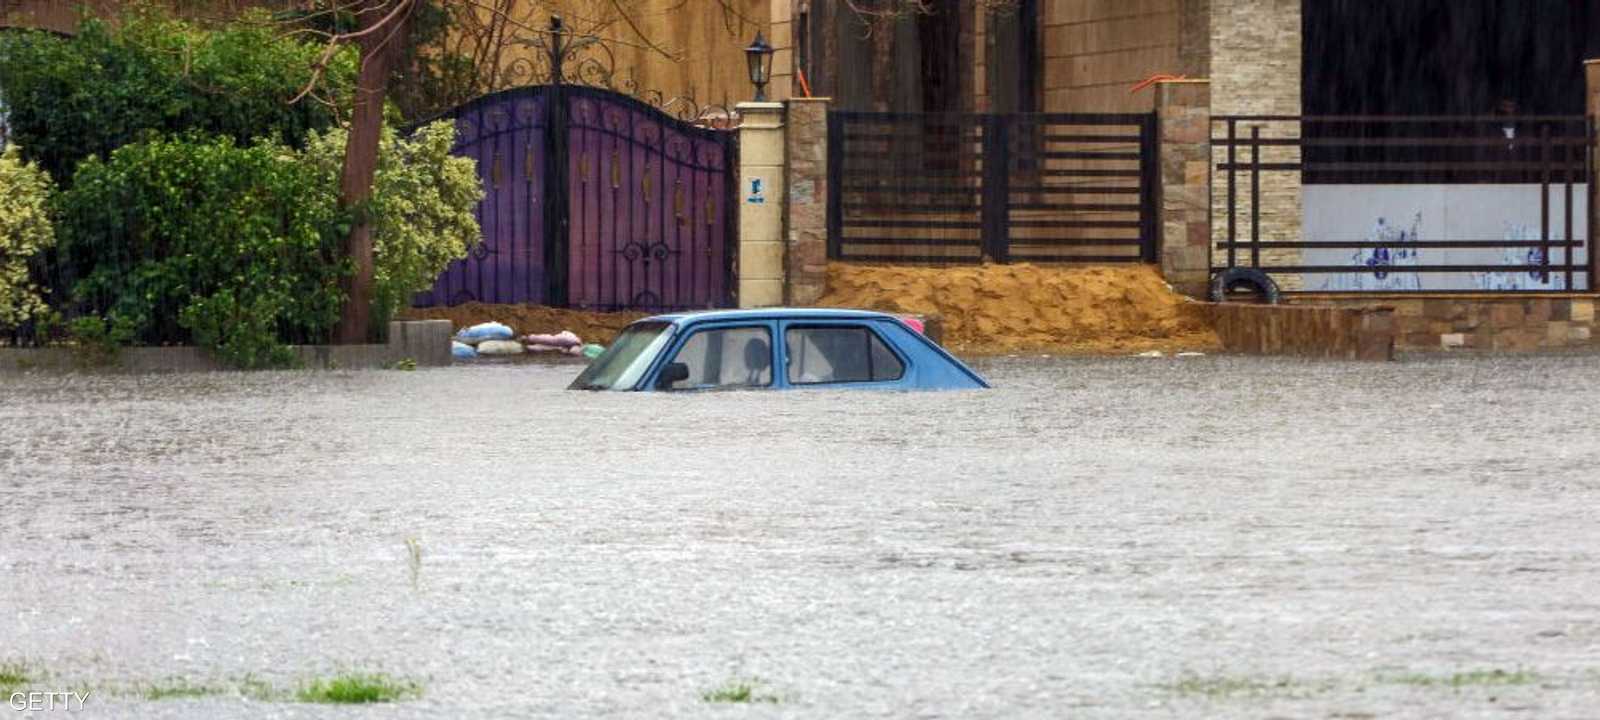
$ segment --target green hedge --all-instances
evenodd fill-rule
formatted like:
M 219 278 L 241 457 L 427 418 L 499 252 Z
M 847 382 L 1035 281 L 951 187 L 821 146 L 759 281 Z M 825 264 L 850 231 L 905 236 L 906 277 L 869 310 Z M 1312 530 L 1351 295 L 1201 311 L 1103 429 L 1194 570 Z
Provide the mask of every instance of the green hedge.
M 466 257 L 469 248 L 481 242 L 481 230 L 474 211 L 484 194 L 474 160 L 450 155 L 456 136 L 453 121 L 440 121 L 424 126 L 408 137 L 400 137 L 392 129 L 384 128 L 371 200 L 366 209 L 373 228 L 375 276 L 373 321 L 381 327 L 396 313 L 407 306 L 415 293 L 430 289 L 451 261 Z M 324 133 L 313 133 L 304 152 L 307 162 L 316 167 L 327 187 L 337 188 L 347 137 L 345 130 L 335 130 Z
M 271 141 L 241 148 L 230 139 L 193 135 L 133 144 L 114 151 L 109 162 L 91 158 L 82 163 L 71 188 L 57 195 L 58 265 L 75 277 L 72 314 L 103 318 L 97 328 L 115 328 L 118 333 L 101 333 L 118 343 L 201 345 L 233 365 L 246 368 L 280 366 L 293 359 L 285 344 L 325 343 L 345 297 L 339 284 L 352 267 L 341 251 L 354 213 L 338 209 L 338 190 L 345 132 L 313 133 L 302 153 Z M 362 209 L 373 226 L 376 278 L 374 318 L 379 327 L 416 292 L 427 289 L 451 261 L 461 258 L 481 237 L 473 211 L 483 195 L 473 160 L 449 155 L 455 136 L 453 123 L 439 121 L 404 139 L 387 130 L 382 140 L 373 197 Z
M 293 360 L 285 343 L 323 343 L 337 320 L 343 297 L 339 282 L 351 268 L 340 252 L 349 220 L 316 169 L 285 146 L 272 143 L 240 148 L 229 138 L 190 137 L 133 144 L 114 151 L 109 162 L 92 157 L 81 164 L 72 187 L 58 196 L 59 261 L 77 270 L 76 311 L 104 317 L 110 325 L 131 329 L 131 341 L 143 344 L 196 344 L 214 351 L 222 359 L 241 368 L 281 366 Z
M 299 147 L 309 132 L 335 125 L 334 107 L 310 98 L 294 104 L 288 102 L 309 80 L 321 48 L 289 38 L 264 15 L 255 14 L 216 30 L 203 30 L 189 24 L 150 14 L 129 14 L 115 28 L 96 20 L 86 20 L 71 39 L 43 32 L 0 33 L 0 100 L 9 107 L 13 141 L 24 148 L 24 158 L 38 162 L 60 185 L 67 185 L 77 164 L 88 156 L 104 157 L 113 149 L 157 134 L 196 131 L 232 137 L 241 144 L 260 137 Z M 339 53 L 326 75 L 324 94 L 339 102 L 347 101 L 355 78 L 354 51 Z
M 0 153 L 0 331 L 10 331 L 42 317 L 48 310 L 34 276 L 34 264 L 55 244 L 55 232 L 48 216 L 48 198 L 53 188 L 49 177 L 35 166 L 21 162 L 14 147 Z

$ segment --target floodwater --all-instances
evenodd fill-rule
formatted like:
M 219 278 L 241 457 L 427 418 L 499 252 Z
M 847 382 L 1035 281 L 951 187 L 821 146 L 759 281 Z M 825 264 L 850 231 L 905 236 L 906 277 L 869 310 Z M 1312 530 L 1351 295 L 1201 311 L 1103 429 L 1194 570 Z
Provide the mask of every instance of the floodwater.
M 1242 358 L 999 359 L 978 363 L 997 390 L 949 394 L 734 393 L 685 396 L 565 393 L 574 366 L 483 366 L 417 371 L 109 376 L 0 375 L 0 663 L 25 664 L 34 690 L 91 692 L 82 717 L 367 717 L 366 710 L 294 702 L 296 686 L 341 672 L 380 672 L 420 684 L 422 697 L 386 707 L 383 717 L 793 717 L 797 718 L 1600 717 L 1600 361 L 1593 356 L 1440 359 L 1381 365 Z M 773 703 L 708 704 L 701 694 L 749 677 Z M 147 689 L 181 685 L 219 690 L 203 697 L 145 700 Z

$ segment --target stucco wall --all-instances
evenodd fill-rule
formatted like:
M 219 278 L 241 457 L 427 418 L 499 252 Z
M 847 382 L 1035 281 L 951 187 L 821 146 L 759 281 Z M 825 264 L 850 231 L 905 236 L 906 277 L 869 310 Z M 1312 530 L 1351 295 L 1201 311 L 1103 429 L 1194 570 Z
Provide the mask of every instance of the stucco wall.
M 1040 53 L 1043 57 L 1040 82 L 1043 112 L 1146 112 L 1153 108 L 1153 92 L 1130 93 L 1132 86 L 1156 73 L 1203 75 L 1203 67 L 1197 64 L 1204 54 L 1191 56 L 1181 51 L 1185 13 L 1190 7 L 1203 5 L 1207 0 L 1041 0 L 1039 10 Z M 974 85 L 979 109 L 988 109 L 987 52 L 978 52 L 975 61 Z M 981 9 L 974 25 L 978 47 L 988 49 L 994 40 L 986 34 L 986 24 Z
M 561 13 L 573 29 L 582 32 L 599 27 L 595 34 L 610 41 L 615 79 L 647 95 L 692 96 L 698 104 L 730 104 L 749 99 L 751 92 L 743 50 L 760 30 L 769 32 L 769 9 L 787 5 L 790 0 L 727 0 L 727 4 L 705 0 L 622 0 L 616 5 L 606 0 L 524 0 L 511 14 L 520 21 L 543 28 L 548 21 L 547 7 Z M 66 32 L 77 26 L 80 5 L 94 14 L 107 15 L 125 4 L 111 0 L 0 0 L 0 27 L 34 27 Z M 170 0 L 183 11 L 221 17 L 249 6 L 282 6 L 293 0 L 208 0 L 198 12 L 194 0 Z M 503 64 L 507 66 L 542 50 L 519 45 L 509 47 Z M 632 25 L 616 14 L 618 6 L 627 11 Z M 520 37 L 529 33 L 513 30 Z
M 623 0 L 614 6 L 609 0 L 538 0 L 529 21 L 542 28 L 547 21 L 546 7 L 561 13 L 575 32 L 590 32 L 606 40 L 613 57 L 614 79 L 622 90 L 632 86 L 641 96 L 690 97 L 700 106 L 712 104 L 728 107 L 751 98 L 752 88 L 748 78 L 744 51 L 758 31 L 770 33 L 769 7 L 785 0 L 727 0 L 728 9 L 722 3 L 699 0 Z M 515 58 L 544 52 L 537 48 L 518 46 L 508 50 L 507 65 Z M 618 15 L 617 6 L 625 10 L 631 23 Z M 523 0 L 525 9 L 536 0 Z M 602 57 L 591 52 L 587 57 Z

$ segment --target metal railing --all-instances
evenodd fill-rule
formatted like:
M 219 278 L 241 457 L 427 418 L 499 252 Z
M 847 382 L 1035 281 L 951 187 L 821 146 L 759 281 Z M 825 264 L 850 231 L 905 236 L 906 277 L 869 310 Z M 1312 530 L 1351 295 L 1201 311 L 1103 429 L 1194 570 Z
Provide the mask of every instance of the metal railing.
M 1078 263 L 1155 262 L 1156 255 L 1157 158 L 1154 114 L 945 114 L 834 112 L 829 114 L 829 257 L 849 261 L 922 263 L 1021 262 Z
M 1250 266 L 1277 278 L 1290 291 L 1317 290 L 1309 280 L 1321 278 L 1324 291 L 1563 291 L 1589 288 L 1588 229 L 1586 184 L 1592 176 L 1593 122 L 1582 116 L 1461 117 L 1449 116 L 1295 116 L 1255 115 L 1213 117 L 1214 194 L 1221 194 L 1222 238 L 1214 245 L 1213 270 Z M 1263 215 L 1301 210 L 1283 200 L 1284 178 L 1297 180 L 1305 227 L 1296 226 L 1297 237 L 1263 225 Z M 1450 225 L 1424 226 L 1425 210 L 1394 214 L 1385 210 L 1431 193 L 1442 217 L 1427 221 Z M 1492 215 L 1503 219 L 1499 238 L 1487 237 L 1486 223 L 1450 222 L 1450 216 Z M 1347 223 L 1331 234 L 1323 224 L 1374 221 L 1364 237 L 1355 237 Z M 1370 211 L 1374 218 L 1339 216 Z M 1299 282 L 1284 283 L 1283 276 L 1300 276 Z

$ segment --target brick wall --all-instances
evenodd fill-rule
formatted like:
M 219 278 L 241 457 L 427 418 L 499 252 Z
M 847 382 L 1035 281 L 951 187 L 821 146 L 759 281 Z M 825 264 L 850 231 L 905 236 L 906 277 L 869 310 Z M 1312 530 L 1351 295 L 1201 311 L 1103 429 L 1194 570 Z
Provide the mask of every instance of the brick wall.
M 1228 115 L 1301 115 L 1301 0 L 1210 0 L 1212 117 Z M 1262 241 L 1300 241 L 1303 235 L 1300 174 L 1280 172 L 1263 175 L 1260 202 Z M 1226 177 L 1220 172 L 1213 177 L 1213 238 L 1219 242 L 1226 238 Z M 1239 240 L 1248 239 L 1251 204 L 1248 175 L 1236 177 L 1239 190 L 1235 207 Z M 1261 162 L 1299 162 L 1299 149 L 1290 147 L 1262 148 Z M 1298 123 L 1263 123 L 1262 138 L 1298 137 Z M 1263 262 L 1297 264 L 1299 251 L 1277 250 L 1266 253 Z M 1225 160 L 1225 149 L 1214 147 L 1213 162 Z M 1240 137 L 1248 137 L 1251 123 L 1238 123 Z M 1220 265 L 1225 259 L 1225 252 L 1215 251 L 1213 260 Z M 1293 278 L 1283 289 L 1298 289 L 1298 278 Z M 1248 160 L 1248 149 L 1239 150 L 1239 161 Z M 1223 125 L 1215 124 L 1215 133 L 1221 136 Z

